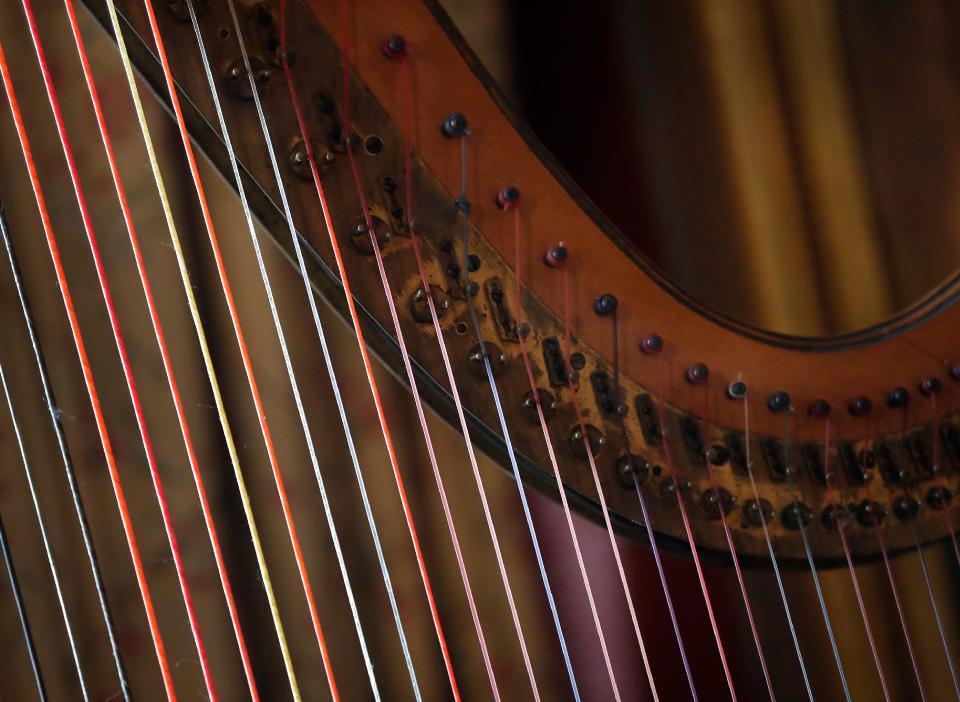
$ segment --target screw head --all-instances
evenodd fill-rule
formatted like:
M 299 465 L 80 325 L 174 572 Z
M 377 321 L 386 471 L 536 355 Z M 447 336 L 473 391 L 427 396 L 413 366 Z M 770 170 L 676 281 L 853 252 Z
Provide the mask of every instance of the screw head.
M 568 250 L 562 241 L 549 249 L 544 256 L 544 262 L 551 267 L 560 267 L 566 263 L 568 256 Z
M 724 445 L 716 444 L 707 449 L 706 456 L 709 462 L 713 465 L 719 466 L 725 464 L 729 459 L 729 451 Z
M 407 47 L 404 37 L 397 35 L 391 35 L 384 43 L 382 49 L 384 56 L 391 59 L 398 59 L 406 55 Z
M 641 351 L 646 354 L 654 354 L 660 352 L 663 347 L 663 340 L 657 333 L 650 333 L 645 336 L 641 342 L 640 347 Z
M 918 387 L 920 393 L 926 397 L 930 397 L 935 395 L 942 389 L 942 384 L 938 377 L 931 377 L 923 378 Z
M 887 406 L 891 408 L 901 408 L 906 406 L 909 401 L 909 393 L 904 387 L 896 387 L 888 392 L 885 399 Z
M 852 516 L 847 506 L 841 503 L 830 503 L 823 511 L 821 515 L 821 522 L 827 530 L 835 531 L 846 526 L 851 521 Z
M 609 316 L 615 313 L 618 305 L 618 300 L 612 293 L 604 293 L 597 298 L 594 305 L 595 312 L 600 316 Z
M 910 522 L 918 515 L 921 505 L 915 498 L 907 495 L 900 495 L 892 502 L 892 510 L 900 522 Z
M 791 530 L 796 531 L 807 526 L 813 520 L 813 513 L 810 507 L 804 503 L 799 501 L 794 501 L 783 508 L 780 514 L 781 520 L 785 527 Z
M 872 408 L 872 401 L 867 397 L 862 395 L 851 400 L 848 407 L 850 414 L 854 416 L 863 416 L 870 412 Z
M 709 376 L 709 369 L 706 364 L 698 362 L 688 368 L 685 375 L 687 381 L 693 384 L 700 384 L 706 381 Z
M 926 502 L 931 508 L 939 510 L 943 509 L 950 504 L 953 497 L 953 493 L 948 488 L 940 486 L 936 486 L 929 489 L 925 497 Z
M 519 189 L 513 186 L 508 186 L 498 191 L 496 198 L 496 203 L 499 208 L 504 210 L 518 201 L 520 197 L 520 193 Z
M 743 508 L 744 515 L 748 523 L 752 526 L 759 527 L 773 519 L 776 515 L 775 510 L 770 502 L 765 499 L 761 498 L 758 500 L 752 500 L 746 503 Z
M 786 391 L 780 390 L 770 395 L 767 402 L 768 409 L 773 412 L 778 413 L 788 409 L 790 405 L 790 396 Z
M 636 456 L 630 455 L 622 455 L 615 463 L 615 471 L 623 486 L 629 488 L 634 488 L 644 482 L 648 476 L 651 470 L 651 465 Z
M 444 136 L 451 138 L 463 137 L 467 133 L 468 127 L 467 117 L 460 113 L 453 113 L 445 119 L 441 126 L 441 130 Z

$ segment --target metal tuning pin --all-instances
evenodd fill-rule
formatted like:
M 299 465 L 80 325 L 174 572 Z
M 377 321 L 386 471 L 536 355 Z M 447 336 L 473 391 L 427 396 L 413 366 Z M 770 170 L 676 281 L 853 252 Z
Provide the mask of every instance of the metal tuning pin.
M 502 210 L 506 210 L 517 203 L 520 198 L 520 192 L 515 186 L 508 186 L 498 191 L 495 200 L 496 205 Z
M 568 261 L 568 252 L 567 248 L 563 242 L 560 242 L 548 249 L 544 256 L 544 261 L 546 265 L 556 268 L 563 266 Z
M 441 131 L 443 135 L 449 138 L 458 138 L 468 135 L 468 122 L 466 117 L 460 113 L 453 113 L 444 120 L 441 126 Z
M 405 57 L 407 53 L 407 44 L 404 38 L 399 35 L 393 35 L 384 41 L 382 48 L 382 52 L 384 56 L 390 59 L 399 59 Z
M 685 373 L 685 377 L 688 382 L 692 384 L 701 384 L 706 382 L 709 377 L 709 369 L 707 365 L 699 361 L 688 368 Z

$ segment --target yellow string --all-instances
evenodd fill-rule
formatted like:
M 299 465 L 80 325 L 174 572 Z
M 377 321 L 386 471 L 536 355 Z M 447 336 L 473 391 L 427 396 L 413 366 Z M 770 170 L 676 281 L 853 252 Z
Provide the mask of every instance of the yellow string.
M 249 494 L 240 468 L 238 455 L 203 326 L 200 317 L 189 274 L 145 114 L 113 0 L 106 1 L 124 70 L 134 104 L 138 122 L 144 139 L 148 157 L 176 258 L 181 278 L 209 380 L 241 499 L 246 520 L 251 534 L 260 573 L 267 596 L 275 629 L 294 700 L 299 702 L 301 698 L 287 641 L 281 621 L 276 599 L 251 505 Z

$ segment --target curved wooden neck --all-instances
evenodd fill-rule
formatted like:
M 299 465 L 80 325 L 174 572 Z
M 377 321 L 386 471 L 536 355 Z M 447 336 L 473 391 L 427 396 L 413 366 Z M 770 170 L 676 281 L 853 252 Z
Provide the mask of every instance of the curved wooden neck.
M 462 178 L 460 145 L 440 132 L 444 119 L 458 111 L 469 118 L 468 189 L 479 270 L 470 275 L 479 285 L 485 337 L 505 354 L 500 384 L 507 416 L 530 483 L 554 492 L 539 429 L 522 403 L 529 390 L 515 334 L 498 322 L 504 315 L 516 321 L 512 221 L 494 202 L 497 192 L 510 184 L 522 190 L 524 301 L 540 385 L 557 396 L 559 409 L 549 421 L 566 486 L 584 510 L 596 517 L 597 505 L 585 460 L 571 437 L 576 427 L 569 389 L 551 379 L 551 341 L 564 334 L 563 274 L 543 263 L 544 252 L 562 240 L 569 251 L 570 319 L 584 363 L 579 392 L 588 420 L 605 439 L 597 456 L 609 501 L 623 530 L 640 535 L 637 494 L 620 482 L 615 465 L 625 452 L 619 419 L 605 410 L 591 375 L 609 376 L 612 369 L 611 320 L 594 313 L 594 302 L 601 293 L 614 294 L 619 302 L 621 386 L 631 448 L 649 467 L 645 489 L 658 498 L 662 486 L 676 471 L 698 505 L 709 484 L 703 449 L 717 445 L 735 454 L 736 441 L 745 441 L 743 403 L 725 398 L 727 384 L 741 377 L 750 387 L 753 462 L 762 474 L 762 495 L 780 513 L 794 500 L 788 479 L 779 473 L 793 466 L 800 498 L 812 511 L 810 538 L 816 552 L 829 561 L 842 555 L 835 534 L 818 524 L 829 498 L 816 476 L 817 444 L 824 440 L 824 420 L 807 418 L 807 405 L 821 399 L 833 406 L 832 435 L 841 445 L 827 456 L 840 477 L 844 502 L 860 503 L 867 495 L 849 462 L 849 451 L 880 450 L 875 435 L 900 458 L 904 412 L 884 406 L 886 392 L 899 385 L 911 390 L 909 433 L 921 444 L 909 452 L 911 481 L 885 480 L 885 465 L 873 468 L 872 496 L 889 512 L 908 488 L 920 503 L 936 483 L 920 454 L 942 440 L 941 418 L 953 426 L 960 393 L 946 371 L 955 354 L 960 308 L 951 304 L 960 284 L 956 279 L 889 324 L 836 339 L 811 340 L 783 337 L 751 329 L 696 306 L 640 258 L 515 118 L 434 1 L 399 6 L 388 0 L 354 0 L 350 23 L 352 132 L 382 140 L 382 151 L 361 158 L 362 183 L 374 213 L 392 235 L 383 250 L 407 342 L 431 403 L 449 417 L 452 410 L 431 326 L 415 313 L 419 284 L 408 234 L 385 179 L 403 183 L 401 79 L 399 66 L 384 57 L 382 46 L 388 35 L 401 34 L 411 48 L 416 156 L 414 183 L 418 229 L 427 243 L 431 280 L 452 303 L 442 319 L 447 343 L 477 437 L 488 451 L 504 459 L 504 448 L 483 378 L 472 372 L 471 352 L 477 341 L 463 324 L 467 311 L 458 264 L 460 215 L 454 204 Z M 295 68 L 317 147 L 334 155 L 321 175 L 330 198 L 338 237 L 346 244 L 362 213 L 351 175 L 331 131 L 341 113 L 343 28 L 331 2 L 290 2 L 290 44 L 297 53 Z M 294 160 L 299 132 L 280 70 L 274 3 L 247 3 L 248 45 L 264 72 L 262 94 L 286 181 L 298 228 L 315 250 L 313 282 L 336 307 L 344 306 L 320 209 L 310 182 L 298 174 Z M 234 38 L 217 30 L 231 25 L 220 3 L 209 3 L 201 18 L 213 64 L 221 70 L 227 120 L 249 178 L 245 184 L 254 209 L 284 249 L 286 229 L 252 101 L 231 89 L 229 71 L 240 55 Z M 195 138 L 224 172 L 229 172 L 191 28 L 173 12 L 160 13 Z M 389 313 L 369 251 L 346 245 L 347 268 L 375 350 L 395 369 L 400 366 Z M 640 341 L 651 331 L 662 336 L 666 428 L 645 426 L 644 403 L 658 404 L 659 358 L 641 352 Z M 720 482 L 742 508 L 753 498 L 734 454 L 720 465 Z M 684 541 L 675 500 L 654 499 L 651 518 L 661 534 Z M 694 509 L 698 545 L 725 550 L 722 531 L 706 507 Z M 761 530 L 736 517 L 737 546 L 746 554 L 766 556 Z M 770 523 L 782 557 L 803 557 L 797 532 L 778 520 Z M 767 397 L 778 391 L 787 391 L 795 408 L 784 449 L 784 414 L 767 410 Z M 936 510 L 923 506 L 918 523 L 925 539 L 945 533 Z M 144 36 L 141 2 L 123 2 L 133 39 Z M 936 405 L 915 392 L 919 381 L 932 375 L 943 379 Z M 159 82 L 147 41 L 137 44 L 140 68 L 151 81 Z M 858 395 L 874 400 L 870 421 L 848 414 L 847 405 Z M 685 371 L 697 362 L 710 367 L 709 386 L 687 383 Z M 850 538 L 857 553 L 871 555 L 877 547 L 867 530 Z M 891 548 L 910 548 L 913 536 L 905 528 L 891 530 Z M 674 447 L 675 465 L 668 465 L 657 438 L 664 431 Z M 944 466 L 960 458 L 960 447 L 946 441 L 940 451 Z M 604 126 L 601 117 L 570 138 L 585 139 Z M 499 305 L 489 293 L 499 285 L 505 302 Z M 708 402 L 710 425 L 701 423 Z

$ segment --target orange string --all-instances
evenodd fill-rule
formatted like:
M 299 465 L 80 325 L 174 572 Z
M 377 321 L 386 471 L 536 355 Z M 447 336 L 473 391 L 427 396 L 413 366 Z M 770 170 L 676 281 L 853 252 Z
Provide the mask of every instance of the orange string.
M 99 129 L 133 252 L 138 273 L 146 300 L 151 321 L 161 355 L 190 467 L 196 487 L 202 513 L 211 543 L 217 570 L 226 601 L 232 626 L 237 642 L 249 691 L 253 700 L 260 700 L 245 638 L 242 631 L 234 597 L 206 492 L 192 438 L 187 422 L 165 337 L 156 307 L 151 286 L 148 278 L 131 212 L 122 183 L 113 147 L 106 124 L 102 107 L 76 17 L 73 0 L 65 0 L 68 17 L 89 91 Z M 24 0 L 25 6 L 29 8 L 30 0 Z
M 304 142 L 306 152 L 344 292 L 349 311 L 356 335 L 360 353 L 400 499 L 406 523 L 412 542 L 417 562 L 453 695 L 457 701 L 461 699 L 449 649 L 440 620 L 439 613 L 400 469 L 384 408 L 362 331 L 354 299 L 322 184 L 320 180 L 315 157 L 295 88 L 289 64 L 285 59 L 283 64 L 290 91 L 291 99 Z M 350 133 L 349 110 L 349 53 L 346 42 L 343 49 L 344 53 L 344 139 L 348 138 Z M 344 28 L 348 27 L 346 5 L 344 5 Z M 368 227 L 372 236 L 376 235 L 367 216 Z M 281 16 L 285 16 L 285 0 L 281 6 Z M 368 211 L 364 202 L 363 209 Z M 374 238 L 373 245 L 377 245 Z
M 49 250 L 80 363 L 85 384 L 94 414 L 99 436 L 104 453 L 124 532 L 133 563 L 139 590 L 147 617 L 154 648 L 160 667 L 167 698 L 175 701 L 176 697 L 169 665 L 160 632 L 124 492 L 121 485 L 115 456 L 109 436 L 103 411 L 93 377 L 88 355 L 82 335 L 43 193 L 25 129 L 23 118 L 14 90 L 5 54 L 0 43 L 0 72 L 41 219 L 47 245 Z
M 281 474 L 277 455 L 266 417 L 266 413 L 254 374 L 249 352 L 240 323 L 235 301 L 229 281 L 205 192 L 200 177 L 196 159 L 190 140 L 166 51 L 150 0 L 145 0 L 149 23 L 158 52 L 166 83 L 196 191 L 222 289 L 225 297 L 266 449 L 303 590 L 305 595 L 314 632 L 320 650 L 328 684 L 334 700 L 340 700 L 328 648 L 321 624 L 300 543 L 294 524 L 291 509 Z

